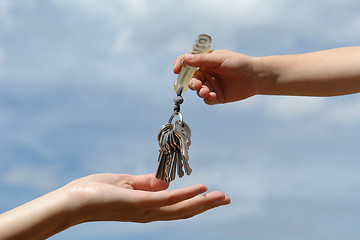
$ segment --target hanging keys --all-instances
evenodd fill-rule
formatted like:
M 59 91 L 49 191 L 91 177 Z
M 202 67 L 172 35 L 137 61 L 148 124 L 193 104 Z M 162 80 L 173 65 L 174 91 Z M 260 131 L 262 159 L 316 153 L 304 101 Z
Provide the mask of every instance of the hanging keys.
M 192 171 L 190 167 L 188 162 L 189 158 L 188 152 L 190 144 L 191 131 L 189 126 L 183 121 L 182 116 L 179 112 L 175 112 L 170 118 L 168 123 L 163 125 L 160 129 L 158 134 L 159 150 L 158 167 L 156 177 L 166 182 L 170 182 L 174 180 L 177 174 L 181 179 L 184 175 L 183 167 L 187 175 L 190 175 Z M 172 121 L 177 114 L 181 119 L 172 124 Z
M 166 182 L 170 182 L 174 180 L 177 174 L 181 179 L 185 174 L 189 175 L 193 172 L 189 165 L 189 148 L 191 144 L 191 131 L 189 126 L 183 121 L 183 117 L 180 113 L 180 106 L 183 102 L 183 97 L 180 95 L 187 89 L 188 85 L 196 70 L 196 68 L 188 65 L 183 62 L 182 64 L 182 68 L 174 85 L 177 95 L 174 99 L 175 106 L 174 107 L 174 112 L 171 116 L 168 122 L 161 127 L 158 134 L 159 151 L 158 166 L 156 174 L 156 178 L 160 179 Z M 210 51 L 211 37 L 205 34 L 200 34 L 196 39 L 189 53 L 194 54 L 205 53 Z M 172 124 L 173 120 L 177 116 L 181 119 Z

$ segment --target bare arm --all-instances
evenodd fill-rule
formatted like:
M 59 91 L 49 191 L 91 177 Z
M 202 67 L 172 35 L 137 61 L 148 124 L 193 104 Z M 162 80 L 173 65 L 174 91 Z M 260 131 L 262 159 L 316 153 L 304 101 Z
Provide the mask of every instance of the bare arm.
M 294 55 L 274 56 L 258 58 L 257 61 L 261 62 L 259 72 L 267 72 L 264 76 L 259 89 L 259 94 L 282 95 L 315 96 L 333 96 L 349 94 L 360 92 L 360 47 L 347 47 L 303 54 Z
M 63 194 L 59 191 L 54 191 L 34 200 L 9 211 L 0 215 L 0 239 L 4 240 L 37 239 L 45 239 L 71 226 L 77 223 L 72 221 L 70 210 L 66 204 L 68 201 L 66 194 Z
M 179 189 L 164 191 L 169 185 L 155 178 L 153 174 L 138 176 L 134 176 L 122 174 L 96 174 L 76 180 L 59 189 L 0 215 L 0 240 L 30 240 L 45 239 L 59 232 L 77 224 L 93 221 L 116 221 L 145 223 L 155 221 L 164 221 L 189 218 L 213 208 L 230 203 L 230 199 L 221 192 L 215 192 L 199 195 L 207 191 L 207 187 L 201 184 Z
M 210 53 L 205 54 L 191 55 L 187 54 L 179 56 L 174 63 L 174 73 L 179 73 L 181 68 L 181 62 L 184 61 L 191 66 L 200 67 L 190 82 L 189 86 L 192 90 L 196 90 L 199 96 L 208 104 L 215 104 L 231 102 L 241 100 L 258 94 L 267 95 L 286 95 L 309 96 L 333 96 L 342 95 L 360 92 L 360 47 L 347 47 L 302 54 L 259 57 L 253 57 L 227 50 L 216 50 Z

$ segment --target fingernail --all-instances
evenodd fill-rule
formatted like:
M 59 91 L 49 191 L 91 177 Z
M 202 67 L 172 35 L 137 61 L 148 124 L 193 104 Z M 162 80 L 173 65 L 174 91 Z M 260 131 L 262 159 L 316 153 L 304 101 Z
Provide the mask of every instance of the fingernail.
M 194 86 L 193 82 L 190 81 L 189 87 L 192 89 L 194 89 Z

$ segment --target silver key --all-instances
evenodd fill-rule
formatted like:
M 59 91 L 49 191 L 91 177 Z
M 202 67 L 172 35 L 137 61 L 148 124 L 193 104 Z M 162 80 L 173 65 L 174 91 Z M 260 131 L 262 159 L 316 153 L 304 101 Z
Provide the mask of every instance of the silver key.
M 176 175 L 177 159 L 177 155 L 175 151 L 172 151 L 171 154 L 171 158 L 169 166 L 169 173 L 168 171 L 169 182 L 174 180 Z
M 161 179 L 163 179 L 163 175 L 164 173 L 166 160 L 167 156 L 166 157 L 167 153 L 165 152 L 160 150 L 160 152 L 158 160 L 158 165 L 159 163 L 158 168 L 156 174 L 156 178 Z
M 192 173 L 192 170 L 189 165 L 188 160 L 187 161 L 184 157 L 183 160 L 183 161 L 185 172 L 188 176 L 189 175 Z
M 170 136 L 169 143 L 172 148 L 170 152 L 171 152 L 172 156 L 170 164 L 171 166 L 169 171 L 170 181 L 174 180 L 176 175 L 176 169 L 180 178 L 181 177 L 185 174 L 184 173 L 182 169 L 183 165 L 181 161 L 180 143 L 178 138 L 175 133 L 175 130 L 172 129 L 169 133 Z
M 177 148 L 177 155 L 176 153 L 177 161 L 177 172 L 179 177 L 182 178 L 184 175 L 184 171 L 182 170 L 183 166 L 181 153 L 179 148 L 178 150 Z
M 191 136 L 191 130 L 189 126 L 183 121 L 177 120 L 174 125 L 175 134 L 179 137 L 180 143 L 180 149 L 183 156 L 186 160 L 189 160 L 188 149 L 189 148 L 188 144 L 189 140 L 188 140 Z
M 175 134 L 177 135 L 180 143 L 181 160 L 182 160 L 186 174 L 189 175 L 191 174 L 192 170 L 189 165 L 188 160 L 189 160 L 188 149 L 191 143 L 190 136 L 191 138 L 191 130 L 189 126 L 183 121 L 176 121 L 174 125 Z
M 158 140 L 160 148 L 161 149 L 164 151 L 166 151 L 166 142 L 167 138 L 166 140 L 167 131 L 171 130 L 172 128 L 173 130 L 173 124 L 169 123 L 165 124 L 160 128 L 158 136 Z
M 172 130 L 173 136 L 172 141 L 173 139 L 173 142 L 172 147 L 173 145 L 176 156 L 176 160 L 175 158 L 177 171 L 179 177 L 182 178 L 184 175 L 184 173 L 182 169 L 183 168 L 182 157 L 181 151 L 180 148 L 180 141 L 178 136 L 176 135 L 174 130 Z

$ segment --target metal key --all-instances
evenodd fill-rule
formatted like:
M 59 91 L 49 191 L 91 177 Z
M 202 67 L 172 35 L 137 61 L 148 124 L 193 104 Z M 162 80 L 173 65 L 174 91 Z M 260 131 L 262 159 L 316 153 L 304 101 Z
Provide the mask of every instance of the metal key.
M 180 146 L 181 152 L 185 159 L 187 160 L 189 159 L 188 150 L 189 146 L 188 145 L 189 140 L 188 140 L 191 136 L 191 130 L 189 126 L 183 121 L 178 120 L 178 121 L 175 122 L 174 127 L 175 133 L 179 138 L 180 142 Z
M 160 149 L 159 152 L 158 165 L 159 163 L 158 168 L 156 173 L 156 177 L 164 180 L 168 179 L 168 173 L 167 169 L 170 161 L 169 159 L 170 157 L 168 149 L 169 149 L 168 145 L 169 133 L 173 128 L 173 124 L 169 123 L 167 123 L 162 126 L 159 131 L 158 138 L 159 145 Z
M 177 149 L 177 172 L 179 177 L 182 178 L 184 175 L 183 167 L 182 158 L 181 154 L 180 149 Z
M 169 166 L 169 170 L 167 174 L 169 178 L 168 177 L 169 182 L 174 180 L 176 175 L 177 159 L 177 155 L 175 151 L 172 151 L 171 154 L 171 158 Z
M 176 153 L 176 157 L 177 171 L 179 177 L 182 178 L 184 175 L 184 171 L 182 170 L 183 166 L 182 160 L 183 161 L 180 148 L 180 141 L 178 136 L 176 136 L 174 129 L 172 132 L 174 137 L 173 138 L 173 145 L 175 149 Z
M 189 175 L 192 173 L 192 170 L 189 165 L 188 160 L 187 161 L 184 157 L 183 160 L 183 161 L 185 172 L 188 176 Z
M 169 133 L 166 133 L 172 129 L 173 129 L 173 124 L 169 123 L 167 123 L 162 126 L 159 131 L 158 138 L 159 145 L 161 150 L 166 151 L 166 148 L 167 136 L 168 138 L 167 134 Z
M 190 139 L 191 135 L 191 130 L 189 126 L 183 121 L 177 120 L 174 125 L 175 134 L 177 135 L 180 142 L 180 146 L 181 158 L 184 166 L 185 172 L 187 175 L 191 175 L 192 170 L 189 165 L 188 161 L 189 159 L 188 150 L 191 143 Z
M 173 177 L 175 156 L 174 151 L 173 143 L 173 138 L 172 129 L 168 131 L 168 135 L 167 146 L 167 150 L 169 154 L 169 157 L 168 162 L 166 168 L 166 174 L 167 178 L 165 181 L 169 182 L 173 180 L 176 177 Z
M 159 163 L 158 168 L 156 174 L 156 178 L 161 179 L 163 179 L 164 175 L 165 165 L 167 157 L 167 153 L 163 151 L 160 150 L 160 152 L 158 160 L 158 165 Z

